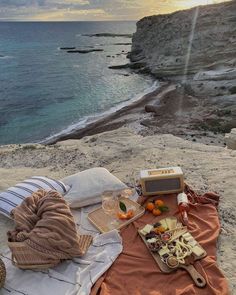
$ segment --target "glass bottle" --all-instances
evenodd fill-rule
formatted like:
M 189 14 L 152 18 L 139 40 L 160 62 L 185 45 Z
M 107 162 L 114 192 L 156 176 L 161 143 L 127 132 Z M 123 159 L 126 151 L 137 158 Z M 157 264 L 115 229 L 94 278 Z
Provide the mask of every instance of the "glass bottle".
M 181 218 L 184 225 L 188 225 L 188 217 L 187 213 L 188 213 L 190 209 L 187 195 L 185 193 L 182 193 L 178 194 L 177 198 L 178 208 L 181 215 Z

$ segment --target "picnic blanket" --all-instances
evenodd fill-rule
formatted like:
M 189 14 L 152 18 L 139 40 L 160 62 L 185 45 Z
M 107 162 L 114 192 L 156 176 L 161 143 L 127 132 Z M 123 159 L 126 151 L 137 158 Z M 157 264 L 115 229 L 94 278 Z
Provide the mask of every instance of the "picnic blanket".
M 91 295 L 124 295 L 128 294 L 137 295 L 225 295 L 229 294 L 228 286 L 226 279 L 218 268 L 216 260 L 216 244 L 220 229 L 217 208 L 219 196 L 213 193 L 207 193 L 202 196 L 198 195 L 186 185 L 185 190 L 191 202 L 189 215 L 189 230 L 194 237 L 207 252 L 207 257 L 194 263 L 197 271 L 205 277 L 208 285 L 202 289 L 195 286 L 191 278 L 185 270 L 179 269 L 167 275 L 161 271 L 138 234 L 137 230 L 143 227 L 148 223 L 154 223 L 163 218 L 170 216 L 174 216 L 179 217 L 176 204 L 176 194 L 170 195 L 158 196 L 157 198 L 163 200 L 169 208 L 169 212 L 157 217 L 153 217 L 152 213 L 146 212 L 142 217 L 130 224 L 120 232 L 123 240 L 123 252 L 117 259 L 107 272 L 100 278 L 92 288 Z M 145 198 L 141 197 L 138 202 L 145 203 Z
M 122 240 L 117 230 L 112 231 L 101 235 L 98 230 L 88 221 L 87 216 L 89 212 L 94 210 L 102 204 L 97 204 L 74 210 L 72 212 L 76 224 L 81 234 L 89 234 L 93 236 L 93 240 L 86 254 L 81 257 L 76 257 L 71 260 L 66 260 L 57 265 L 56 267 L 41 271 L 27 270 L 28 271 L 22 270 L 12 265 L 10 250 L 3 251 L 0 255 L 6 266 L 7 274 L 5 286 L 0 290 L 1 295 L 15 294 L 42 295 L 54 294 L 56 292 L 57 295 L 89 295 L 92 286 L 101 275 L 110 267 L 122 250 Z
M 92 237 L 89 235 L 78 235 L 74 219 L 69 206 L 61 195 L 55 191 L 39 190 L 24 200 L 21 205 L 12 210 L 12 214 L 15 224 L 15 228 L 11 231 L 8 232 L 8 241 L 13 242 L 20 242 L 24 241 L 28 248 L 34 250 L 36 254 L 40 253 L 44 254 L 46 260 L 48 260 L 48 263 L 55 262 L 54 265 L 60 262 L 60 260 L 67 259 L 84 255 L 87 251 L 92 241 Z

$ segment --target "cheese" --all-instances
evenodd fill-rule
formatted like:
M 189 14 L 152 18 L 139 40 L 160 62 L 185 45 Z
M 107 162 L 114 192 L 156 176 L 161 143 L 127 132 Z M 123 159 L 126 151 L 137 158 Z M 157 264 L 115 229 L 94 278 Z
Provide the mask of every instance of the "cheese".
M 199 257 L 203 255 L 205 253 L 203 249 L 197 245 L 192 248 L 192 252 L 197 256 Z
M 189 238 L 193 237 L 192 236 L 188 231 L 187 233 L 183 234 L 183 238 L 186 240 Z
M 161 248 L 158 253 L 159 253 L 160 256 L 162 256 L 171 252 L 170 251 L 167 247 L 163 247 L 165 248 Z
M 166 219 L 163 219 L 159 221 L 159 222 L 164 229 L 167 230 L 168 228 L 167 224 L 165 220 Z
M 147 242 L 148 243 L 155 243 L 157 240 L 157 238 L 150 238 L 152 239 L 148 239 Z
M 144 228 L 140 230 L 140 233 L 143 235 L 145 235 L 149 233 L 153 230 L 154 227 L 152 225 L 148 224 L 147 225 L 146 224 Z
M 187 243 L 192 247 L 193 247 L 197 245 L 197 242 L 194 238 L 193 240 L 191 240 Z
M 170 230 L 172 230 L 176 228 L 177 223 L 177 219 L 174 217 L 169 217 L 165 219 L 166 222 L 169 229 Z

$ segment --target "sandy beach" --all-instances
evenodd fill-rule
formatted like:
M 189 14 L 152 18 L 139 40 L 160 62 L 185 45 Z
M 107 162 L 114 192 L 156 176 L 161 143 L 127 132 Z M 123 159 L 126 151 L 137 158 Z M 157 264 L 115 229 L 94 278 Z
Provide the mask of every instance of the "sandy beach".
M 222 120 L 222 116 L 217 115 L 218 105 L 206 106 L 208 100 L 203 97 L 202 99 L 191 94 L 178 83 L 167 81 L 165 82 L 159 82 L 159 87 L 155 90 L 115 112 L 105 116 L 89 124 L 85 127 L 63 135 L 56 136 L 50 139 L 41 142 L 45 144 L 53 144 L 59 141 L 71 139 L 79 139 L 85 136 L 91 135 L 123 127 L 127 127 L 131 129 L 136 133 L 145 136 L 157 134 L 172 134 L 181 138 L 195 142 L 203 143 L 209 145 L 225 146 L 224 132 L 220 132 L 214 127 L 217 127 L 216 121 Z M 231 128 L 226 127 L 227 133 Z M 148 111 L 151 105 L 152 112 Z M 209 122 L 205 121 L 209 119 Z

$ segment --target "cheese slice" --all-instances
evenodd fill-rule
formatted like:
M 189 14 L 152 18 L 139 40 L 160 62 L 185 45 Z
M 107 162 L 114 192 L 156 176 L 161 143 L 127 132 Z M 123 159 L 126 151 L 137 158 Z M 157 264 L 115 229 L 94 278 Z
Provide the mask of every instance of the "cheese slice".
M 146 225 L 145 226 L 142 230 L 141 228 L 140 233 L 144 235 L 145 235 L 149 233 L 153 230 L 154 227 L 152 225 L 148 224 Z
M 172 230 L 176 228 L 177 223 L 177 219 L 174 217 L 168 217 L 167 219 L 166 217 L 166 222 L 169 229 L 170 230 Z
M 197 245 L 197 241 L 194 239 L 189 241 L 188 240 L 188 244 L 192 247 L 196 246 Z
M 160 220 L 159 222 L 163 228 L 165 228 L 166 231 L 168 228 L 168 226 L 165 219 Z
M 203 249 L 197 245 L 192 248 L 192 252 L 197 256 L 199 257 L 203 255 L 205 253 Z

